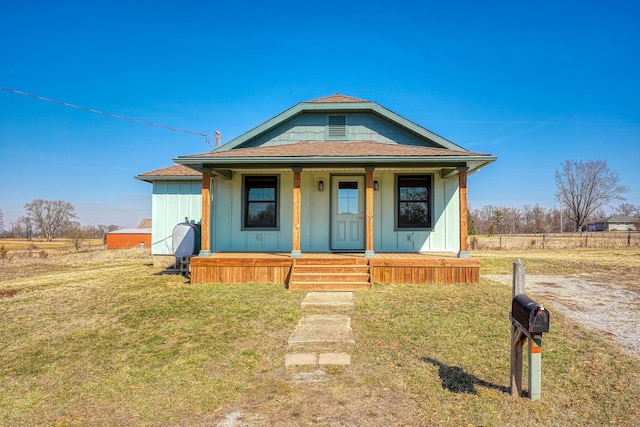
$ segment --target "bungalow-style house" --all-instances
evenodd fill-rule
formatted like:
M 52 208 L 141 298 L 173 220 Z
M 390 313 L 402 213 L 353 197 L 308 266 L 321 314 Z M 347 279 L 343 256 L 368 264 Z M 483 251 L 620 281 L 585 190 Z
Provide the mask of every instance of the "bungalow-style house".
M 293 289 L 351 290 L 370 286 L 371 282 L 398 283 L 444 283 L 475 282 L 479 281 L 479 261 L 469 257 L 467 238 L 467 176 L 496 160 L 492 155 L 471 152 L 373 102 L 338 94 L 298 104 L 212 151 L 177 157 L 174 162 L 201 174 L 201 252 L 191 260 L 191 283 L 216 282 L 270 282 L 286 284 Z M 166 169 L 138 176 L 154 183 L 154 191 Z M 157 206 L 153 205 L 154 227 L 160 227 Z M 165 176 L 168 187 L 172 181 L 170 174 Z M 191 184 L 187 191 L 195 195 Z
M 628 216 L 623 216 L 617 215 L 592 221 L 587 223 L 587 231 L 626 231 L 640 229 L 640 218 Z

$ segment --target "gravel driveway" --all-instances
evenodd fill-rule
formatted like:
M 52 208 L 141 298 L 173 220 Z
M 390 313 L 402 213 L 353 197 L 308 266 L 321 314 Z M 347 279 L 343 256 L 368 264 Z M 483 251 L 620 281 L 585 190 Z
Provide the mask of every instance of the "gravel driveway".
M 535 294 L 537 302 L 542 303 L 550 309 L 559 311 L 587 328 L 600 331 L 610 335 L 621 347 L 625 351 L 634 357 L 640 359 L 640 294 L 631 290 L 614 284 L 598 282 L 578 276 L 568 276 L 526 275 L 525 281 L 527 294 Z M 489 274 L 482 276 L 489 279 L 512 286 L 512 275 L 503 275 Z

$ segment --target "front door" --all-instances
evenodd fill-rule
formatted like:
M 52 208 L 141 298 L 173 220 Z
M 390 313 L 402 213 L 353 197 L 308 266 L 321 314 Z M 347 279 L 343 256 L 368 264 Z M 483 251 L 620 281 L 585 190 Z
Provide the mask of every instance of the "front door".
M 364 185 L 365 181 L 363 176 L 333 176 L 332 181 L 331 196 L 332 200 L 331 241 L 331 249 L 339 251 L 362 251 L 365 247 L 365 190 Z

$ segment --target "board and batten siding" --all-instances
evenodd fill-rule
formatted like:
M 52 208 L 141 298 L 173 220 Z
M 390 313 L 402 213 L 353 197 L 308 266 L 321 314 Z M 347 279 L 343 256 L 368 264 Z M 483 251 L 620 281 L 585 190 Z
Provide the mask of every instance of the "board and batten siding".
M 431 172 L 433 186 L 431 198 L 432 218 L 433 223 L 431 230 L 400 230 L 396 228 L 396 178 L 397 172 L 374 172 L 374 181 L 378 181 L 380 186 L 379 190 L 374 192 L 374 251 L 387 252 L 457 252 L 459 248 L 459 215 L 458 182 L 456 175 L 447 179 L 441 179 L 439 172 Z M 402 171 L 401 174 L 425 174 L 425 171 Z
M 211 233 L 213 237 L 211 245 L 212 252 L 223 252 L 227 251 L 238 252 L 287 252 L 291 250 L 292 238 L 292 195 L 293 173 L 286 171 L 253 171 L 249 173 L 235 172 L 231 180 L 218 177 L 213 178 L 213 200 L 211 210 Z M 243 212 L 242 189 L 243 175 L 279 175 L 279 194 L 278 198 L 279 228 L 275 230 L 254 230 L 242 228 Z
M 345 115 L 346 137 L 339 139 L 349 141 L 370 141 L 424 146 L 427 141 L 376 115 L 367 113 L 348 113 L 340 115 Z M 246 147 L 251 147 L 280 145 L 302 141 L 323 141 L 327 140 L 328 113 L 318 114 L 307 113 L 293 118 L 251 141 Z
M 374 172 L 374 179 L 380 183 L 380 189 L 374 192 L 374 251 L 385 252 L 457 252 L 459 248 L 459 216 L 458 179 L 456 175 L 445 179 L 440 178 L 439 172 L 434 171 L 429 173 L 432 177 L 433 187 L 432 199 L 433 225 L 430 230 L 399 230 L 395 228 L 396 202 L 396 172 Z M 274 173 L 279 175 L 279 230 L 242 230 L 242 172 L 236 172 L 230 181 L 217 176 L 213 181 L 212 224 L 212 252 L 290 252 L 292 243 L 292 195 L 293 173 L 288 170 Z M 301 239 L 300 244 L 302 252 L 329 252 L 331 223 L 330 206 L 330 184 L 332 174 L 328 171 L 302 171 L 301 176 Z M 339 174 L 365 175 L 360 169 L 350 172 L 344 171 Z M 424 174 L 424 171 L 402 171 L 403 174 Z M 325 191 L 318 191 L 318 183 L 322 179 Z M 273 175 L 274 172 L 264 171 L 264 175 Z M 262 172 L 250 172 L 257 175 Z
M 201 223 L 202 212 L 201 197 L 202 180 L 178 180 L 174 181 L 153 181 L 152 212 L 153 217 L 152 228 L 152 255 L 172 255 L 172 236 L 173 228 L 187 218 L 190 222 Z

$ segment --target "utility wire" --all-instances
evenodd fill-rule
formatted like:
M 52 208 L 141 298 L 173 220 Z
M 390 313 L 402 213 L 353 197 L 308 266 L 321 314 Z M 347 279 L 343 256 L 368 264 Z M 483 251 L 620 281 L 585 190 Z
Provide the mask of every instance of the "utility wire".
M 146 125 L 165 129 L 177 132 L 181 132 L 193 135 L 198 135 L 204 137 L 208 145 L 210 145 L 209 140 L 209 135 L 199 132 L 191 131 L 153 123 L 137 119 L 127 117 L 94 109 L 73 104 L 36 95 L 13 89 L 0 86 L 0 89 L 9 92 L 21 95 L 56 104 L 77 109 L 118 119 L 130 121 L 132 122 Z

